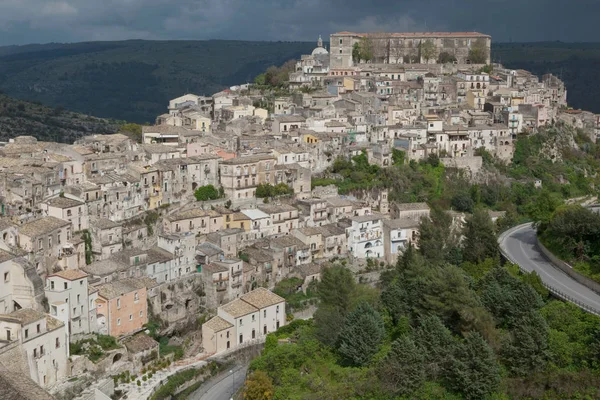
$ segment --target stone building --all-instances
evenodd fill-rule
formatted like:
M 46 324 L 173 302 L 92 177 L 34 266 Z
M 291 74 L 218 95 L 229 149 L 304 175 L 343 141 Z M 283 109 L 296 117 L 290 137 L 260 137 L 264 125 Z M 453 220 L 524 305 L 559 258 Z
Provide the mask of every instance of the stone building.
M 21 373 L 28 374 L 39 386 L 46 387 L 59 383 L 68 377 L 68 367 L 69 347 L 68 334 L 64 324 L 57 319 L 38 311 L 30 309 L 21 309 L 8 314 L 0 314 L 0 364 L 5 365 L 10 364 L 15 374 Z
M 481 45 L 487 49 L 487 57 L 486 64 L 490 63 L 491 36 L 476 32 L 436 32 L 414 33 L 365 33 L 339 32 L 330 35 L 330 69 L 337 69 L 349 68 L 354 66 L 353 53 L 353 48 L 355 44 L 360 42 L 362 38 L 369 38 L 373 45 L 373 63 L 404 63 L 408 62 L 417 63 L 432 62 L 437 59 L 438 55 L 443 52 L 455 57 L 460 65 L 469 63 L 469 51 L 475 45 Z M 420 49 L 421 43 L 431 40 L 435 46 L 435 58 L 430 60 L 425 60 Z

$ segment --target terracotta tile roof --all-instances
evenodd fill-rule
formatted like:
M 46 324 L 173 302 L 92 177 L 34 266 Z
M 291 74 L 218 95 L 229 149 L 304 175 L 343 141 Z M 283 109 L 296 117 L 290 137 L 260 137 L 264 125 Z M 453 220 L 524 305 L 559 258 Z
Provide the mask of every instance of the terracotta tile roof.
M 429 206 L 425 203 L 421 202 L 422 203 L 397 203 L 396 206 L 397 210 L 401 211 L 418 210 L 430 210 Z
M 64 323 L 56 318 L 53 317 L 49 315 L 46 315 L 46 323 L 47 329 L 48 331 L 52 331 L 61 327 L 64 326 Z
M 273 305 L 278 304 L 285 302 L 285 299 L 264 288 L 258 288 L 240 297 L 243 301 L 248 303 L 257 308 L 260 309 Z
M 7 400 L 55 400 L 55 397 L 49 394 L 29 377 L 29 374 L 18 373 L 14 370 L 9 370 L 0 365 L 0 399 Z
M 50 216 L 42 218 L 29 222 L 19 227 L 19 233 L 29 237 L 36 237 L 42 235 L 47 234 L 53 231 L 70 225 L 71 224 L 67 221 Z
M 45 314 L 39 311 L 31 309 L 27 309 L 23 308 L 25 309 L 20 309 L 9 314 L 0 314 L 0 320 L 10 320 L 18 322 L 22 325 L 26 325 L 44 318 Z
M 215 316 L 205 323 L 203 326 L 205 326 L 212 330 L 213 332 L 217 332 L 225 330 L 233 327 L 233 325 L 219 316 Z
M 221 309 L 230 315 L 234 318 L 238 318 L 259 311 L 258 309 L 247 302 L 239 299 L 237 299 L 220 307 Z
M 80 270 L 71 269 L 67 270 L 60 271 L 49 276 L 50 277 L 56 276 L 64 279 L 71 280 L 76 280 L 84 278 L 88 276 L 88 274 Z
M 136 279 L 123 279 L 116 281 L 110 282 L 99 286 L 99 295 L 106 299 L 112 299 L 140 289 L 145 289 L 145 285 L 143 281 Z
M 80 201 L 65 197 L 57 197 L 46 201 L 49 206 L 60 208 L 62 209 L 80 206 L 84 205 L 84 203 Z

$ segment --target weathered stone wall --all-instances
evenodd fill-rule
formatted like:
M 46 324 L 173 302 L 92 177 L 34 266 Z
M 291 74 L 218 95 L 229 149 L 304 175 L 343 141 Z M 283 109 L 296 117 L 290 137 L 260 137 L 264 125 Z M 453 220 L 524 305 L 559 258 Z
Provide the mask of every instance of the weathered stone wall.
M 327 186 L 319 186 L 315 187 L 312 191 L 312 196 L 316 198 L 326 199 L 328 198 L 337 197 L 339 196 L 338 191 L 338 189 L 336 185 L 329 185 Z
M 444 158 L 440 158 L 440 160 L 445 167 L 449 168 L 453 168 L 462 169 L 468 171 L 474 175 L 478 173 L 481 169 L 483 164 L 483 159 L 479 156 L 472 156 L 470 157 Z
M 161 331 L 161 335 L 167 335 L 175 331 L 182 330 L 190 324 L 195 322 L 204 311 L 206 306 L 206 297 L 204 293 L 204 284 L 200 274 L 194 273 L 195 274 L 185 276 L 175 281 L 162 284 L 155 289 L 157 295 L 149 299 L 149 304 L 152 314 L 160 319 L 163 323 Z

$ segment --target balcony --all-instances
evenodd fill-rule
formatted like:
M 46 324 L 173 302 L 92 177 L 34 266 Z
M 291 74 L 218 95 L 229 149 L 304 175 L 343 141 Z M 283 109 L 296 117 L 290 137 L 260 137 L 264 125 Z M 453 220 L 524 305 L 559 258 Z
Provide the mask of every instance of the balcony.
M 242 283 L 241 285 L 241 282 L 237 281 L 239 282 L 232 283 L 232 288 L 235 288 L 233 289 L 241 287 Z
M 235 270 L 232 274 L 231 273 L 232 277 L 237 277 L 241 275 L 242 274 L 242 270 L 241 269 L 236 271 Z
M 223 277 L 221 278 L 213 278 L 213 283 L 218 283 L 216 284 L 223 282 L 227 282 L 229 279 L 229 277 Z

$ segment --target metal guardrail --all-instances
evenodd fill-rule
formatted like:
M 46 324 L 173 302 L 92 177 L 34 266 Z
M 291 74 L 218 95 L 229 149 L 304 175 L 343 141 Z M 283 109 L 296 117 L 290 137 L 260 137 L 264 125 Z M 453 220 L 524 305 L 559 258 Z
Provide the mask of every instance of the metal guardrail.
M 556 288 L 548 284 L 541 280 L 543 286 L 551 292 L 552 294 L 561 299 L 572 303 L 587 312 L 595 315 L 600 317 L 600 310 L 590 306 L 562 292 Z M 521 272 L 526 273 L 532 273 L 525 269 L 511 258 L 502 246 L 503 239 L 515 230 L 524 225 L 519 225 L 508 230 L 502 233 L 498 239 L 500 252 L 503 257 L 508 261 L 518 266 Z

